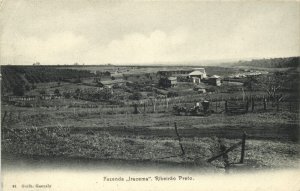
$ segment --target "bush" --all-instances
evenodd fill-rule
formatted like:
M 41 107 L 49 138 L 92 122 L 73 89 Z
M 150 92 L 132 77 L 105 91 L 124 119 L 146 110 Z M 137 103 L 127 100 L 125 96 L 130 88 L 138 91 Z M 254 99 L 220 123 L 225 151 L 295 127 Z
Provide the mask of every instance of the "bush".
M 46 93 L 46 91 L 45 90 L 41 90 L 39 91 L 40 95 L 45 95 Z
M 178 93 L 173 91 L 169 92 L 168 91 L 167 97 L 177 97 L 178 95 Z
M 55 95 L 60 95 L 60 93 L 58 89 L 55 89 L 54 92 Z
M 141 93 L 137 92 L 133 93 L 133 94 L 129 96 L 129 99 L 134 100 L 139 100 L 143 97 Z
M 208 92 L 215 92 L 217 88 L 215 87 L 210 87 L 205 90 Z
M 73 82 L 76 83 L 81 83 L 82 81 L 80 77 L 76 78 L 77 79 Z
M 65 92 L 64 91 L 63 96 L 68 99 L 69 97 L 70 99 L 71 95 L 69 92 Z

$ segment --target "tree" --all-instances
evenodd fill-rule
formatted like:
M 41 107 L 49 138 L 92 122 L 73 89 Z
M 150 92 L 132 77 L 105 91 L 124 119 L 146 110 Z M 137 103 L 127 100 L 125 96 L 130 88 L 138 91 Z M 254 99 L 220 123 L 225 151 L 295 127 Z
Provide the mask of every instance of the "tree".
M 111 76 L 111 73 L 108 71 L 107 71 L 103 74 L 106 76 Z
M 60 91 L 57 89 L 55 89 L 54 92 L 55 95 L 60 95 Z
M 81 83 L 82 82 L 80 76 L 78 76 L 74 82 L 75 83 Z
M 129 96 L 129 99 L 134 100 L 140 100 L 142 98 L 142 94 L 139 92 L 134 92 L 133 94 Z
M 107 88 L 103 88 L 105 89 L 98 91 L 95 93 L 87 94 L 88 96 L 94 98 L 92 99 L 101 100 L 107 101 L 109 100 L 113 97 L 113 93 L 112 93 L 111 89 Z
M 75 91 L 75 96 L 78 100 L 79 99 L 81 91 L 78 87 Z
M 18 85 L 20 86 L 15 86 L 13 89 L 13 94 L 17 96 L 23 96 L 25 92 L 25 89 L 23 85 Z
M 31 87 L 31 89 L 36 89 L 36 85 L 33 83 Z
M 43 89 L 39 91 L 40 95 L 45 95 L 46 93 L 47 92 Z
M 283 73 L 279 72 L 275 72 L 274 74 L 268 75 L 264 75 L 259 77 L 258 80 L 257 85 L 268 94 L 269 98 L 274 101 L 279 101 L 282 99 L 282 95 L 281 97 L 278 97 L 278 92 L 283 89 L 285 81 L 285 77 Z
M 30 91 L 30 85 L 26 84 L 25 86 L 25 90 L 28 91 Z
M 69 92 L 65 92 L 64 91 L 63 96 L 68 99 L 69 97 L 70 99 L 71 95 Z
M 260 90 L 265 91 L 272 103 L 273 107 L 275 103 L 279 104 L 278 103 L 283 100 L 284 97 L 282 93 L 279 94 L 289 82 L 288 83 L 287 77 L 284 73 L 280 72 L 274 72 L 276 73 L 265 75 L 261 75 L 256 77 L 252 77 L 244 84 L 247 88 L 248 90 L 252 91 L 256 90 Z
M 253 92 L 255 88 L 256 88 L 259 81 L 258 80 L 255 76 L 249 76 L 244 83 L 244 87 L 251 92 Z
M 111 90 L 106 88 L 103 90 L 103 95 L 102 95 L 104 100 L 108 100 L 112 98 L 113 95 Z

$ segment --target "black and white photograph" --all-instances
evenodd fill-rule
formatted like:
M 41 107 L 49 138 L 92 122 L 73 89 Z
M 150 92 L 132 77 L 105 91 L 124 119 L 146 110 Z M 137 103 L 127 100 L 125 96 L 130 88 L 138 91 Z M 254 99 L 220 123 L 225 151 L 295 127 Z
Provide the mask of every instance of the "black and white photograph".
M 113 0 L 0 0 L 1 134 L 1 189 L 5 191 L 18 191 L 145 190 L 229 190 L 300 190 L 300 144 L 299 139 L 300 73 L 300 1 L 227 1 Z

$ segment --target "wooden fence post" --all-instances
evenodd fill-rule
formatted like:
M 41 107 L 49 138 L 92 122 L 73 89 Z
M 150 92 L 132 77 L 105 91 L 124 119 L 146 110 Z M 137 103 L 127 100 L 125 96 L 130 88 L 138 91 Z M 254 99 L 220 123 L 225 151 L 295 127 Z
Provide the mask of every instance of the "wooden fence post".
M 179 143 L 181 149 L 182 155 L 185 155 L 185 152 L 181 143 L 181 139 L 177 129 L 177 125 L 176 122 L 174 122 L 175 132 L 177 136 Z
M 157 112 L 156 111 L 156 99 L 154 99 L 153 104 L 153 113 Z
M 263 98 L 264 111 L 266 111 L 267 107 L 266 98 Z
M 243 134 L 242 141 L 241 156 L 240 163 L 243 163 L 244 161 L 245 146 L 246 137 L 246 133 L 244 132 Z
M 253 97 L 252 98 L 252 102 L 251 100 L 252 106 L 251 110 L 253 113 L 255 105 Z
M 4 130 L 3 132 L 4 127 L 3 129 L 3 124 L 5 120 L 7 113 L 7 111 L 5 111 L 1 121 L 1 129 L 2 141 L 5 137 L 4 136 Z
M 169 101 L 167 97 L 166 100 L 166 110 L 168 110 L 169 105 L 168 101 Z
M 3 124 L 7 115 L 7 111 L 5 111 L 1 121 L 1 127 L 3 127 Z
M 137 108 L 137 104 L 134 104 L 134 114 L 137 114 L 138 112 Z

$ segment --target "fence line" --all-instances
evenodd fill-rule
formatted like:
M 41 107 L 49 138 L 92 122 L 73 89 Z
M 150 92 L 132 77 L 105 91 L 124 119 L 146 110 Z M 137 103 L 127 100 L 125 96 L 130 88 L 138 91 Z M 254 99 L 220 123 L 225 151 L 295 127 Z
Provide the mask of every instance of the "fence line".
M 192 107 L 204 100 L 210 101 L 210 109 L 216 113 L 220 113 L 236 109 L 242 109 L 229 104 L 235 102 L 241 105 L 245 108 L 245 112 L 268 111 L 280 111 L 299 112 L 299 100 L 288 99 L 278 102 L 271 101 L 268 97 L 264 96 L 256 96 L 241 98 L 243 97 L 228 98 L 224 99 L 223 97 L 216 99 L 210 98 L 204 99 L 202 95 L 189 95 L 191 96 L 168 98 L 150 99 L 131 102 L 126 103 L 121 105 L 107 105 L 99 103 L 91 104 L 93 103 L 83 104 L 84 105 L 77 104 L 66 106 L 56 107 L 44 107 L 45 110 L 63 112 L 69 112 L 70 110 L 74 113 L 84 113 L 91 114 L 93 113 L 101 115 L 106 114 L 118 114 L 141 113 L 153 113 L 172 112 L 175 105 L 179 106 L 183 106 L 187 108 Z

